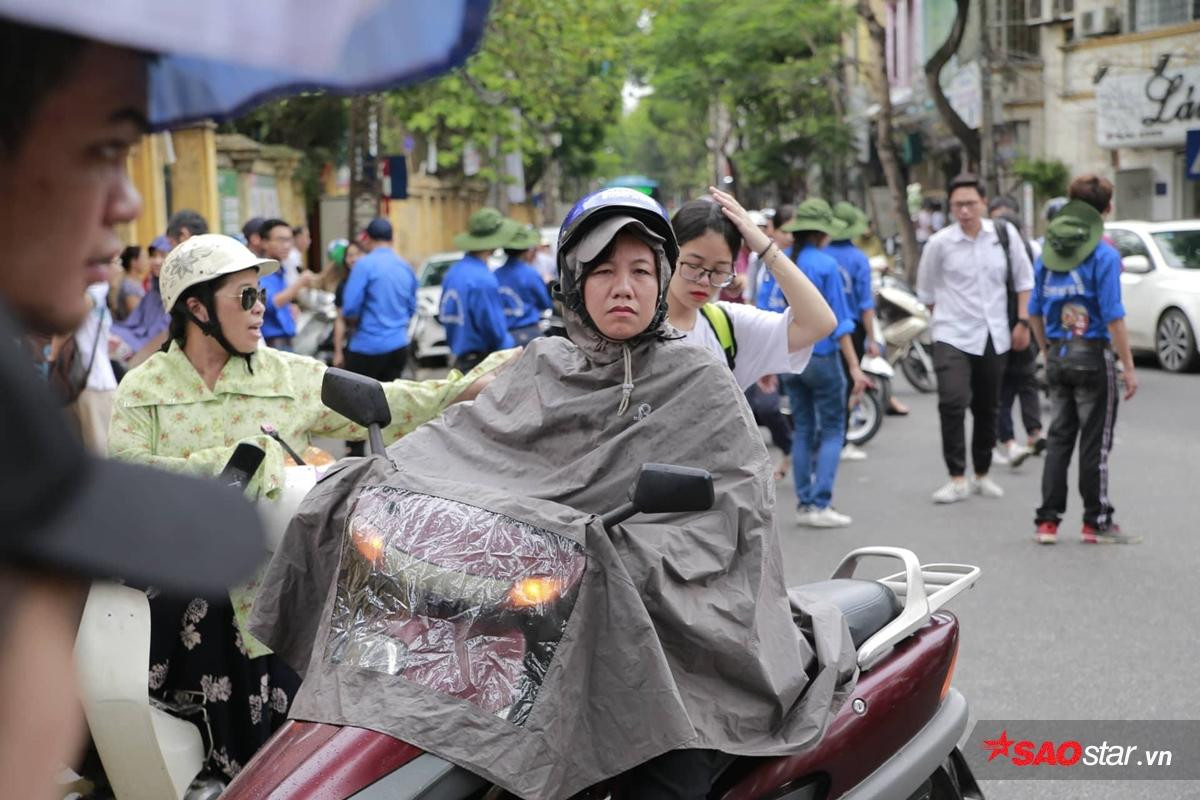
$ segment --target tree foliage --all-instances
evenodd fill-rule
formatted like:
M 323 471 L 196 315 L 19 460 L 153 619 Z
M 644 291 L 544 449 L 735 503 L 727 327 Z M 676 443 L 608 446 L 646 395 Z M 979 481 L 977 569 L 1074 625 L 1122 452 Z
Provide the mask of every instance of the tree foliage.
M 1015 161 L 1013 170 L 1016 175 L 1032 185 L 1037 199 L 1041 201 L 1052 197 L 1066 195 L 1071 172 L 1067 165 L 1056 159 L 1032 159 L 1022 156 Z
M 722 0 L 660 0 L 653 7 L 646 50 L 640 62 L 641 77 L 654 91 L 640 102 L 650 110 L 626 119 L 614 139 L 618 146 L 640 128 L 654 142 L 629 152 L 631 168 L 659 178 L 669 190 L 695 193 L 712 179 L 707 170 L 700 176 L 695 175 L 696 158 L 718 150 L 729 160 L 737 187 L 773 187 L 773 194 L 792 197 L 814 164 L 826 168 L 836 165 L 850 148 L 850 137 L 839 103 L 835 66 L 841 54 L 841 38 L 853 23 L 853 12 L 835 0 L 762 0 L 756 3 L 729 3 Z M 647 116 L 654 125 L 644 131 Z M 671 159 L 672 152 L 687 157 Z
M 574 0 L 568 3 L 548 3 L 543 0 L 496 0 L 492 4 L 482 46 L 462 68 L 433 81 L 389 94 L 391 116 L 408 131 L 431 138 L 438 144 L 438 166 L 452 172 L 459 168 L 464 148 L 471 144 L 484 157 L 480 177 L 495 180 L 503 154 L 518 151 L 524 157 L 527 183 L 536 182 L 547 157 L 555 156 L 568 174 L 587 175 L 595 168 L 595 157 L 608 128 L 620 113 L 622 87 L 641 4 L 632 0 Z
M 324 94 L 305 94 L 284 99 L 258 107 L 249 113 L 220 127 L 223 132 L 234 132 L 243 134 L 263 144 L 283 144 L 300 150 L 304 155 L 296 172 L 310 204 L 319 197 L 321 172 L 325 164 L 337 162 L 345 155 L 347 116 L 347 99 Z

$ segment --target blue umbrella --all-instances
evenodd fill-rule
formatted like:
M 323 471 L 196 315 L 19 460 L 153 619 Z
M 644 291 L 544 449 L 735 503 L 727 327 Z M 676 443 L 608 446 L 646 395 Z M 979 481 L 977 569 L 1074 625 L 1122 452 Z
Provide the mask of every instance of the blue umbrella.
M 110 0 L 82 3 L 77 0 L 0 0 L 0 15 L 26 24 L 158 54 L 149 70 L 149 120 L 158 129 L 206 118 L 223 120 L 269 99 L 312 89 L 345 94 L 379 90 L 426 79 L 461 65 L 478 45 L 485 26 L 489 0 L 241 0 L 211 0 L 188 3 L 177 0 Z

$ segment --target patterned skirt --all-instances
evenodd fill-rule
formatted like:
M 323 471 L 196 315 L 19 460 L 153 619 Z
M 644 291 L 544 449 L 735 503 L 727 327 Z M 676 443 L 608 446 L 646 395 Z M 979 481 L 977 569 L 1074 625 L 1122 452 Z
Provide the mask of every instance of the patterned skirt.
M 301 681 L 297 674 L 274 655 L 249 658 L 228 597 L 217 600 L 193 599 L 189 602 L 153 595 L 150 600 L 152 624 L 149 682 L 151 696 L 184 710 L 183 716 L 198 725 L 212 754 L 207 768 L 233 778 L 282 723 Z

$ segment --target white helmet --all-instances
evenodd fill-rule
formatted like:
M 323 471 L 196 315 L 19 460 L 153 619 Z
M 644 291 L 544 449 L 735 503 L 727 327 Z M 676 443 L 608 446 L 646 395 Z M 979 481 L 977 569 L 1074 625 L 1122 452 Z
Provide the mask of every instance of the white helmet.
M 179 298 L 189 287 L 209 281 L 220 276 L 256 267 L 260 278 L 279 269 L 279 261 L 257 257 L 244 245 L 231 237 L 219 234 L 194 235 L 172 249 L 162 265 L 159 281 L 163 307 L 169 313 Z

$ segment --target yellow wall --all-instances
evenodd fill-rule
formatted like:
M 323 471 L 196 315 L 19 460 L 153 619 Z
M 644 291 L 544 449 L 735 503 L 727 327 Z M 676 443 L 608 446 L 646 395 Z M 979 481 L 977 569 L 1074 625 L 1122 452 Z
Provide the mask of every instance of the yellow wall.
M 176 159 L 171 168 L 172 186 L 172 207 L 174 211 L 188 209 L 196 211 L 205 217 L 212 229 L 219 223 L 219 210 L 216 173 L 217 159 L 215 143 L 215 123 L 205 123 L 200 125 L 171 132 Z
M 124 243 L 146 246 L 156 237 L 164 233 L 167 220 L 165 186 L 163 175 L 163 144 L 161 135 L 145 135 L 130 152 L 127 163 L 130 179 L 142 198 L 143 207 L 141 215 L 130 223 L 120 226 L 119 233 Z
M 476 186 L 465 188 L 445 184 L 432 176 L 418 175 L 409 179 L 407 200 L 390 200 L 388 216 L 394 227 L 396 250 L 415 265 L 435 253 L 454 250 L 452 239 L 456 234 L 467 230 L 469 216 L 487 202 L 486 187 Z M 510 205 L 507 213 L 510 217 L 528 224 L 536 218 L 534 209 L 527 204 Z

